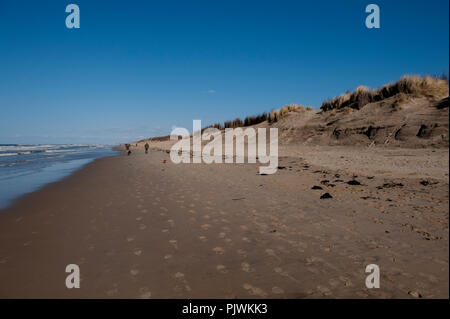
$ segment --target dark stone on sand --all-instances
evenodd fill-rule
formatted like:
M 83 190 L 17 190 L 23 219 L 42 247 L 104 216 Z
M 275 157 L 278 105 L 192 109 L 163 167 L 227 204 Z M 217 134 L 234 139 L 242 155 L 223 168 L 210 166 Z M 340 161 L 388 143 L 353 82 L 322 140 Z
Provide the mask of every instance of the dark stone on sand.
M 390 183 L 386 183 L 381 186 L 378 186 L 377 189 L 390 188 L 397 187 L 401 187 L 405 186 L 401 183 L 396 183 L 392 182 Z
M 279 168 L 281 170 L 287 168 L 284 166 L 278 166 L 278 170 Z
M 324 185 L 328 184 L 329 182 L 329 180 L 322 180 L 320 183 Z
M 352 185 L 361 185 L 361 183 L 359 181 L 355 180 L 351 180 L 347 182 L 347 184 Z
M 310 189 L 316 190 L 320 190 L 324 189 L 320 186 L 314 185 L 316 186 L 314 186 Z
M 427 186 L 431 185 L 438 184 L 438 182 L 432 182 L 424 180 L 419 183 L 423 185 L 423 186 Z
M 328 193 L 323 193 L 325 194 L 321 195 L 320 199 L 326 199 L 333 198 L 332 195 L 331 195 Z

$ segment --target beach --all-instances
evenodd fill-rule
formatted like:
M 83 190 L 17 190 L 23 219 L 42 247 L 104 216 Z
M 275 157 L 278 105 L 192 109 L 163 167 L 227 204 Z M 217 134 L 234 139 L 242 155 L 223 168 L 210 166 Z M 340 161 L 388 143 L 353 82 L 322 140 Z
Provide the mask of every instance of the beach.
M 150 154 L 145 155 L 142 143 L 133 148 L 130 157 L 124 154 L 95 160 L 68 177 L 22 197 L 12 206 L 0 212 L 0 298 L 421 298 L 449 298 L 448 210 L 448 149 L 362 149 L 347 147 L 280 147 L 279 168 L 275 175 L 258 175 L 258 164 L 175 164 L 170 161 L 168 141 L 151 143 Z M 80 289 L 68 289 L 65 284 L 67 264 L 78 264 L 81 275 Z M 380 289 L 366 289 L 366 267 L 369 263 L 380 266 Z M 332 198 L 321 198 L 327 192 Z

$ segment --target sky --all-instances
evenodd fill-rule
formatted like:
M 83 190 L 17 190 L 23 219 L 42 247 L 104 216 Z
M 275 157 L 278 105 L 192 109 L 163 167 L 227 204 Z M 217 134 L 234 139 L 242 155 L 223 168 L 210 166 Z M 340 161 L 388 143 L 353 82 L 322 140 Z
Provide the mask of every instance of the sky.
M 127 142 L 146 137 L 168 135 L 174 125 L 192 130 L 192 119 L 202 119 L 202 126 L 277 109 L 288 103 L 308 105 L 318 108 L 324 100 L 363 85 L 374 88 L 396 80 L 404 74 L 437 75 L 449 72 L 449 0 L 408 1 L 404 0 L 288 1 L 211 0 L 207 1 L 152 1 L 42 0 L 38 1 L 0 0 L 0 144 L 71 143 L 107 144 Z M 366 5 L 376 3 L 380 9 L 380 29 L 369 29 L 365 27 Z M 68 29 L 65 24 L 67 14 L 64 9 L 72 2 L 80 7 L 80 29 Z

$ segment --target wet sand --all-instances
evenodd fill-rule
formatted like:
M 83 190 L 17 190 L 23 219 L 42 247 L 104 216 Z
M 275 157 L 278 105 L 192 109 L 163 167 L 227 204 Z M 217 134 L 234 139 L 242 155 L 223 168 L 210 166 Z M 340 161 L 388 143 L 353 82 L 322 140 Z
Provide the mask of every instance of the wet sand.
M 166 151 L 153 149 L 146 156 L 141 147 L 130 156 L 124 155 L 97 160 L 69 177 L 22 198 L 13 206 L 0 212 L 0 298 L 324 298 L 449 298 L 448 173 L 432 171 L 431 175 L 386 173 L 369 170 L 358 173 L 326 166 L 325 162 L 318 166 L 305 154 L 285 153 L 279 160 L 280 170 L 274 175 L 257 175 L 259 164 L 172 164 Z M 81 272 L 81 288 L 68 290 L 65 285 L 65 267 L 69 264 L 79 264 Z M 379 265 L 381 272 L 381 289 L 365 288 L 365 266 L 373 263 Z M 325 193 L 331 194 L 333 198 L 319 199 Z M 348 182 L 355 179 L 360 185 Z

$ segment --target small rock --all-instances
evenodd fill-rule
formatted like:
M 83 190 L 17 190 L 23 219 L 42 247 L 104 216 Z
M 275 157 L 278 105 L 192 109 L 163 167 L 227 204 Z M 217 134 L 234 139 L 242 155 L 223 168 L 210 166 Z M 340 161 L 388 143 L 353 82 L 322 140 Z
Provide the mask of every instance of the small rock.
M 314 186 L 310 189 L 316 190 L 320 190 L 324 189 L 320 186 L 316 186 L 318 185 Z
M 415 291 L 409 291 L 408 294 L 415 298 L 422 298 L 422 296 L 419 292 Z
M 359 181 L 355 180 L 351 180 L 347 182 L 347 184 L 356 186 L 357 185 L 361 185 L 361 183 Z
M 323 193 L 325 194 L 321 195 L 320 199 L 326 199 L 333 198 L 331 194 L 327 193 Z

